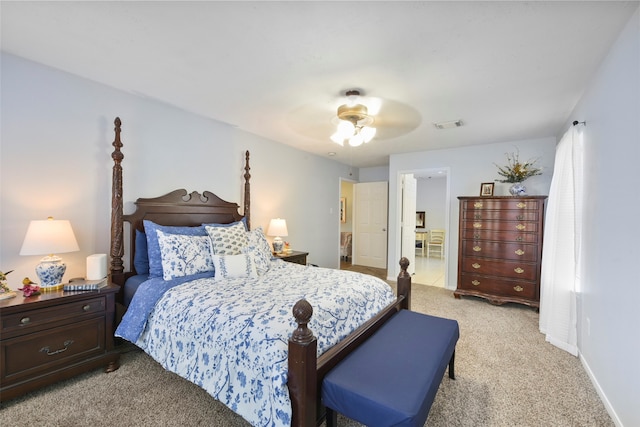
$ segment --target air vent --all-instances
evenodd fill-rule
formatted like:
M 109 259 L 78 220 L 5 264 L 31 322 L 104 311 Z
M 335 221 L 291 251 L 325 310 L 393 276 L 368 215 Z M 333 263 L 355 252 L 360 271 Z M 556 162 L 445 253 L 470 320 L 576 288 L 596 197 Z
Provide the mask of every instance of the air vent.
M 439 129 L 448 129 L 452 128 L 461 127 L 463 124 L 461 120 L 454 120 L 456 121 L 451 121 L 434 123 L 434 126 Z

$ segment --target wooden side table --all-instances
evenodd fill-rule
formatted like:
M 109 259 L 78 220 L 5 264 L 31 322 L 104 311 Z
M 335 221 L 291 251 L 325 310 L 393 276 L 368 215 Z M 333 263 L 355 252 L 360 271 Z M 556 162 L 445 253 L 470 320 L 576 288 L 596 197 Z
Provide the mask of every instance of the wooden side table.
M 278 254 L 272 254 L 276 257 L 283 260 L 288 262 L 295 263 L 303 265 L 307 265 L 307 260 L 308 252 L 292 251 L 291 252 Z
M 109 285 L 99 290 L 76 292 L 53 291 L 26 298 L 19 293 L 15 298 L 0 301 L 0 401 L 5 401 L 56 382 L 102 366 L 108 373 L 119 368 L 119 352 L 114 347 L 114 330 L 115 296 L 120 287 L 113 285 Z

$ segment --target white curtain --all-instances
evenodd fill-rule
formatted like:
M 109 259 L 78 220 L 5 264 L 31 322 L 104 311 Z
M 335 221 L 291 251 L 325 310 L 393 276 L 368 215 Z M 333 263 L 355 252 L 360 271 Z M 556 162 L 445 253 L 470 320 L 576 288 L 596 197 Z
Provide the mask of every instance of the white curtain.
M 564 135 L 557 147 L 554 170 L 548 199 L 544 233 L 541 280 L 541 293 L 539 327 L 548 342 L 576 356 L 578 352 L 577 341 L 577 320 L 576 297 L 580 290 L 580 273 L 583 178 L 583 153 L 582 134 L 574 125 Z

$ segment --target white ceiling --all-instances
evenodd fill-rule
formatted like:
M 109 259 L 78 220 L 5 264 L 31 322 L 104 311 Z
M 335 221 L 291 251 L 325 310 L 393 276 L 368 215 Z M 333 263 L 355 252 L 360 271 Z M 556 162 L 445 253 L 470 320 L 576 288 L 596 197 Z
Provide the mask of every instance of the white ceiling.
M 315 2 L 219 1 L 63 2 L 1 1 L 1 50 L 142 96 L 152 98 L 324 157 L 334 151 L 336 160 L 359 167 L 387 165 L 389 154 L 552 136 L 559 134 L 569 115 L 611 45 L 638 6 L 638 1 L 531 1 L 527 2 L 485 1 L 395 1 Z M 344 91 L 355 88 L 383 101 L 380 115 L 376 121 L 380 136 L 358 148 L 340 147 L 329 139 L 335 128 L 332 122 Z M 462 119 L 462 128 L 437 130 L 432 123 Z M 402 123 L 393 123 L 399 113 L 418 127 L 398 128 Z

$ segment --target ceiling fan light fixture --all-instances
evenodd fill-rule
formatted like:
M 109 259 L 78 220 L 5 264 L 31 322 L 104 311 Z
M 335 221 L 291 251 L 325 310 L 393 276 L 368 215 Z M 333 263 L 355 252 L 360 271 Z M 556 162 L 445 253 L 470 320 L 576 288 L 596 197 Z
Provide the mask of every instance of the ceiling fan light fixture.
M 376 135 L 376 129 L 370 126 L 374 121 L 373 117 L 368 114 L 368 108 L 364 105 L 358 103 L 360 92 L 356 90 L 351 90 L 346 92 L 348 102 L 338 107 L 337 114 L 339 121 L 336 133 L 331 136 L 331 140 L 341 145 L 344 145 L 344 141 L 348 140 L 350 145 L 355 147 L 368 142 Z

